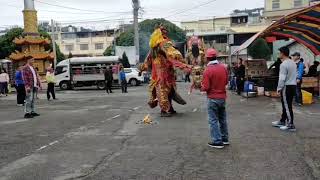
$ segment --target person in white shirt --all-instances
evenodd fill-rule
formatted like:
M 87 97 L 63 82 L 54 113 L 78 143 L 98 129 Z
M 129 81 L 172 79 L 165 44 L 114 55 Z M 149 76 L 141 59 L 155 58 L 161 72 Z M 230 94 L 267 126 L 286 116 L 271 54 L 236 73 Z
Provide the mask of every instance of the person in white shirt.
M 8 89 L 9 79 L 10 81 L 9 76 L 4 69 L 2 71 L 0 68 L 0 96 L 5 95 L 6 97 L 8 93 Z

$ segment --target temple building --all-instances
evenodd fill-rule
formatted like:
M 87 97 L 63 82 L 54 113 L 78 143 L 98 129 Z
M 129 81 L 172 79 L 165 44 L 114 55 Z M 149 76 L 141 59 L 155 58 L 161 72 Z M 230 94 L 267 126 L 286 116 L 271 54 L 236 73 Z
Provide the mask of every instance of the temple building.
M 22 37 L 15 38 L 13 42 L 17 45 L 19 50 L 17 50 L 9 56 L 13 63 L 13 67 L 16 68 L 25 64 L 26 62 L 26 57 L 31 56 L 35 59 L 34 66 L 37 69 L 40 76 L 44 76 L 46 72 L 46 68 L 52 64 L 54 60 L 54 53 L 50 51 L 50 40 L 46 38 L 40 36 L 38 29 L 37 12 L 34 7 L 34 0 L 24 0 L 24 8 L 23 12 L 24 20 L 24 32 Z

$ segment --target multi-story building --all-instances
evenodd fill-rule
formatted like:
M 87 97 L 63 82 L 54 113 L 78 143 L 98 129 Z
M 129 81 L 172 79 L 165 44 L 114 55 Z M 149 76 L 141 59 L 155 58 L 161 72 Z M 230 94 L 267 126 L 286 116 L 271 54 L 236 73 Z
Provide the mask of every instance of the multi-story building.
M 319 0 L 265 0 L 264 16 L 266 21 L 266 23 L 270 24 L 271 23 L 278 20 L 282 17 L 286 15 L 290 14 L 308 6 L 312 5 L 315 3 L 316 3 L 320 2 Z
M 181 27 L 187 32 L 187 36 L 191 36 L 195 35 L 201 37 L 204 41 L 206 45 L 213 47 L 219 51 L 221 56 L 227 57 L 230 52 L 231 51 L 243 43 L 256 33 L 267 27 L 262 20 L 262 14 L 263 8 L 257 8 L 250 10 L 235 10 L 230 16 L 224 17 L 215 17 L 208 19 L 195 21 L 181 22 Z M 232 45 L 231 47 L 228 45 Z
M 70 32 L 59 32 L 55 34 L 55 38 L 56 42 L 59 46 L 62 53 L 66 55 L 70 54 L 70 53 L 74 56 L 78 57 L 81 56 L 103 56 L 103 53 L 107 47 L 108 47 L 113 44 L 114 38 L 114 30 L 94 31 L 86 31 L 72 32 L 73 30 Z

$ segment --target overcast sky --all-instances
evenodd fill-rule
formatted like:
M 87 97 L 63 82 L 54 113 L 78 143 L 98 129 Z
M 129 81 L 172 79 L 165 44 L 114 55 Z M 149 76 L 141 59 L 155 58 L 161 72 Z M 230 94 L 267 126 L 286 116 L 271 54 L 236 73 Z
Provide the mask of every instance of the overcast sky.
M 59 22 L 68 24 L 71 23 L 76 26 L 84 26 L 99 29 L 110 28 L 123 22 L 126 23 L 132 21 L 132 7 L 131 0 L 35 0 L 35 5 L 38 12 L 38 20 L 48 20 L 53 19 Z M 264 6 L 264 0 L 217 0 L 205 5 L 204 4 L 210 0 L 141 0 L 141 6 L 143 9 L 143 14 L 141 14 L 141 19 L 165 17 L 176 23 L 180 21 L 194 20 L 218 16 L 225 16 L 231 13 L 235 9 L 240 9 L 262 7 Z M 9 25 L 16 25 L 23 26 L 23 21 L 22 11 L 23 9 L 23 0 L 0 0 L 0 29 L 8 26 Z M 52 5 L 72 7 L 83 11 L 53 6 Z M 77 23 L 84 21 L 91 21 L 80 24 Z M 194 7 L 198 7 L 192 10 L 188 10 Z M 42 3 L 41 2 L 52 4 L 50 5 Z

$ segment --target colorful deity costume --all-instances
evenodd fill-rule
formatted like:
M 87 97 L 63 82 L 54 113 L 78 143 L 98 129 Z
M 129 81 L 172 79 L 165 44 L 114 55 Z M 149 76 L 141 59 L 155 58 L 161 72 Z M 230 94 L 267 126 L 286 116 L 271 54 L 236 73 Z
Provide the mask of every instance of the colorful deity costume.
M 144 64 L 141 66 L 141 70 L 144 71 L 151 67 L 152 71 L 152 76 L 151 81 L 149 87 L 150 98 L 148 103 L 151 108 L 155 108 L 159 104 L 161 111 L 167 113 L 174 112 L 172 105 L 172 100 L 173 100 L 180 104 L 185 105 L 186 103 L 180 96 L 177 92 L 174 67 L 179 68 L 191 72 L 191 67 L 186 64 L 181 54 L 178 50 L 174 48 L 172 41 L 163 32 L 161 28 L 157 28 L 154 32 L 151 37 L 150 42 L 150 51 L 146 59 Z
M 191 74 L 192 80 L 192 84 L 190 88 L 189 94 L 193 92 L 191 91 L 194 89 L 201 89 L 201 84 L 203 77 L 203 75 L 202 77 L 205 68 L 206 62 L 205 54 L 204 51 L 205 51 L 203 41 L 198 38 L 199 37 L 193 36 L 189 39 L 188 44 L 188 51 L 187 58 L 189 62 L 189 63 L 193 65 L 192 68 Z

